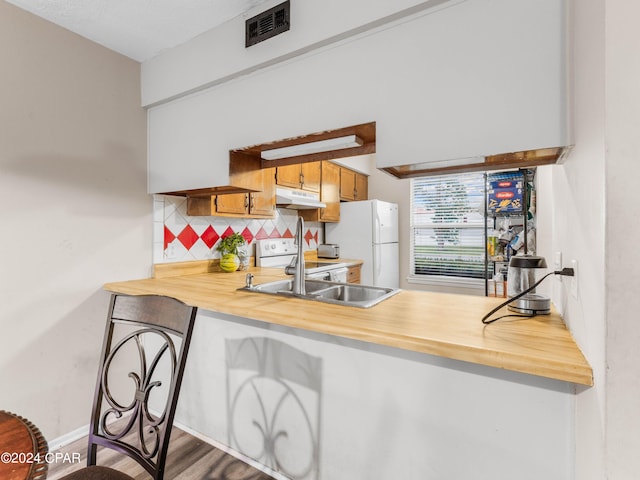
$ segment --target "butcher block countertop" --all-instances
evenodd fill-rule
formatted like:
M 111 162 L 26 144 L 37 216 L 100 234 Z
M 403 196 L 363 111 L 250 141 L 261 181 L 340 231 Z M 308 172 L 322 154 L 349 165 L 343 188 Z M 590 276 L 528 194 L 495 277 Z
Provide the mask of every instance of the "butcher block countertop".
M 366 309 L 329 304 L 321 302 L 236 290 L 244 285 L 246 272 L 223 273 L 219 272 L 200 273 L 185 263 L 185 269 L 174 269 L 172 276 L 156 265 L 155 278 L 109 283 L 103 288 L 111 292 L 134 295 L 145 294 L 158 294 L 171 296 L 191 305 L 214 312 L 234 315 L 250 319 L 413 351 L 590 386 L 593 382 L 592 370 L 561 318 L 554 310 L 551 314 L 527 318 L 506 318 L 485 326 L 481 321 L 483 315 L 499 304 L 504 299 L 405 290 L 371 308 Z M 254 274 L 254 284 L 269 282 L 283 277 L 282 269 L 273 269 L 252 267 L 248 270 Z

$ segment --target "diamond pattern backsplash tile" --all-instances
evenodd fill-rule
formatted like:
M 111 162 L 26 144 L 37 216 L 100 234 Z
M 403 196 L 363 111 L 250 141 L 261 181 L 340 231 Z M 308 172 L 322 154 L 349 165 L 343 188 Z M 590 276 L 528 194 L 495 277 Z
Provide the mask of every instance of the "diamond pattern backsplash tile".
M 194 230 L 191 225 L 187 225 L 177 236 L 178 239 L 187 250 L 190 250 L 193 246 L 199 239 L 200 237 Z
M 296 210 L 278 209 L 274 219 L 260 219 L 217 217 L 189 217 L 186 212 L 186 198 L 180 197 L 156 195 L 154 199 L 154 255 L 154 263 L 166 263 L 195 260 L 204 260 L 221 257 L 216 247 L 220 239 L 235 232 L 240 233 L 250 246 L 251 255 L 255 255 L 255 240 L 269 238 L 293 238 L 296 226 L 297 214 Z M 323 238 L 322 224 L 317 222 L 306 222 L 303 234 L 305 241 L 305 250 L 315 250 Z
M 216 244 L 220 237 L 220 235 L 215 231 L 210 224 L 200 237 L 210 250 Z

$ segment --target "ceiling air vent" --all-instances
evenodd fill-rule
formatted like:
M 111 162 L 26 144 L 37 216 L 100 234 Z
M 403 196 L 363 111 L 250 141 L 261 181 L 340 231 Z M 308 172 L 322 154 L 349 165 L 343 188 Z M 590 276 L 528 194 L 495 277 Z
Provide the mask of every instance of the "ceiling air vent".
M 263 12 L 251 18 L 246 21 L 245 47 L 249 47 L 286 31 L 290 30 L 290 1 L 288 0 L 281 4 Z

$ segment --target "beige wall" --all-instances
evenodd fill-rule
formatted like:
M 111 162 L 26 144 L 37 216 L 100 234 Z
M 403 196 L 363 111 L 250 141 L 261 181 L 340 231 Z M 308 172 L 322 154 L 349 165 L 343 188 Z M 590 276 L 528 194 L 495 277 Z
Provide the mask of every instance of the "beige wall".
M 139 64 L 25 12 L 0 0 L 0 408 L 15 411 L 35 421 L 49 441 L 88 423 L 108 299 L 100 286 L 107 281 L 148 276 L 151 262 L 152 199 L 146 194 L 146 114 L 140 106 L 139 83 Z

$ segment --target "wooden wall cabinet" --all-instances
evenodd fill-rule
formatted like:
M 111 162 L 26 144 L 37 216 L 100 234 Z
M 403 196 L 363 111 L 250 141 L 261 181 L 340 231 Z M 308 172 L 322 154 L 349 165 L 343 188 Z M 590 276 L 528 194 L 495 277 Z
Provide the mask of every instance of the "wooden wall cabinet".
M 310 191 L 318 193 L 321 187 L 321 162 L 309 162 L 278 167 L 276 173 L 276 184 L 282 186 Z
M 300 214 L 306 221 L 327 222 L 339 222 L 340 218 L 340 171 L 341 167 L 329 161 L 317 162 L 321 172 L 320 193 L 320 200 L 326 204 L 327 207 L 313 210 L 301 210 Z
M 355 191 L 354 200 L 368 200 L 368 176 L 360 173 L 356 173 L 355 180 Z
M 368 200 L 368 177 L 363 174 L 344 167 L 340 167 L 340 199 L 345 201 Z
M 268 168 L 251 172 L 254 178 L 253 185 L 262 190 L 253 192 L 224 194 L 207 196 L 189 196 L 187 203 L 187 214 L 191 216 L 224 216 L 245 217 L 272 218 L 275 213 L 275 168 Z

